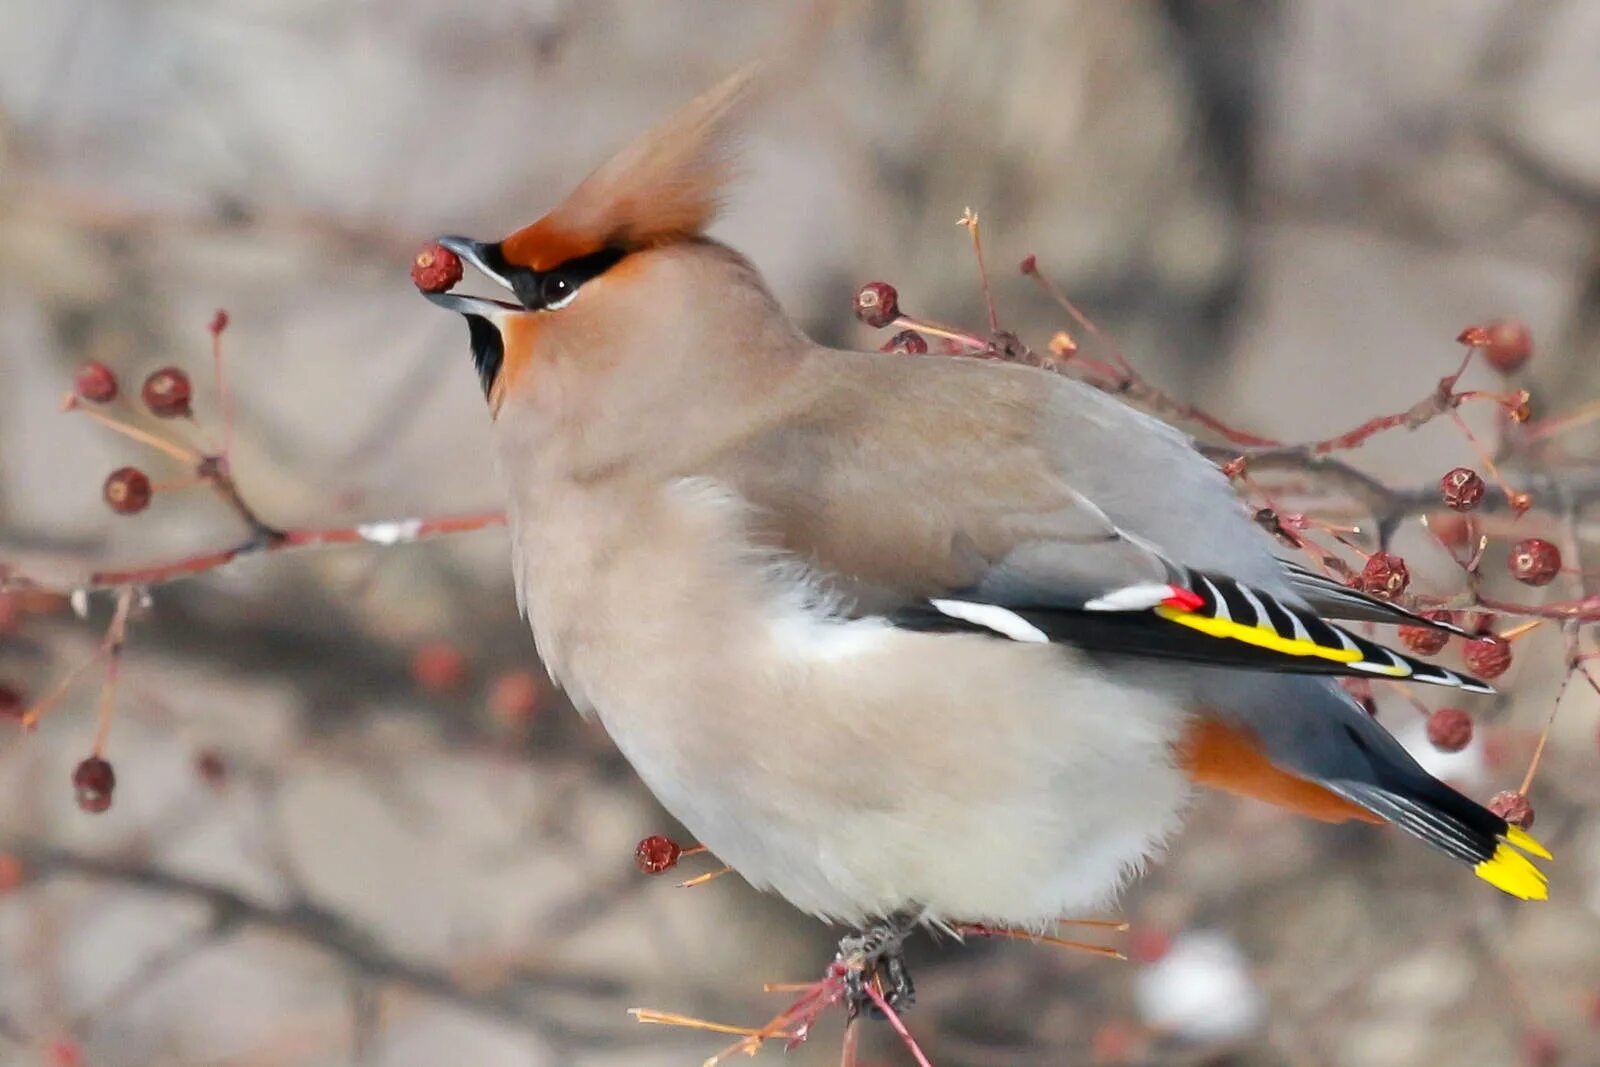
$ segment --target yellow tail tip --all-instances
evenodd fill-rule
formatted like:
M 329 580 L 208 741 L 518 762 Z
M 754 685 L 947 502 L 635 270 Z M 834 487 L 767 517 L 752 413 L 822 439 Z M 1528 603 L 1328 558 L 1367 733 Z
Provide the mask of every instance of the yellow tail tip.
M 1544 845 L 1520 827 L 1511 824 L 1504 837 L 1508 843 L 1525 852 L 1546 860 L 1552 860 L 1553 856 Z
M 1525 856 L 1507 844 L 1498 845 L 1492 857 L 1475 866 L 1475 874 L 1503 892 L 1523 900 L 1548 900 L 1547 877 Z M 1538 846 L 1540 854 L 1549 856 L 1542 846 Z

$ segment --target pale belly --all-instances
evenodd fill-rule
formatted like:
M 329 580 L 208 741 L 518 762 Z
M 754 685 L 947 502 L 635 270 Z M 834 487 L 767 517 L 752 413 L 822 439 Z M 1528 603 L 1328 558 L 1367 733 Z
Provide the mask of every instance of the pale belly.
M 597 716 L 648 787 L 704 846 L 758 887 L 772 889 L 806 912 L 850 923 L 917 907 L 932 919 L 1032 926 L 1103 907 L 1176 827 L 1188 796 L 1187 780 L 1172 762 L 1185 711 L 1157 693 L 1113 683 L 1068 649 L 976 635 L 934 635 L 898 630 L 879 620 L 839 621 L 805 590 L 803 573 L 720 548 L 734 539 L 736 506 L 701 494 L 690 510 L 625 543 L 651 545 L 651 551 L 576 555 L 561 542 L 521 545 L 523 594 L 541 652 L 580 708 Z

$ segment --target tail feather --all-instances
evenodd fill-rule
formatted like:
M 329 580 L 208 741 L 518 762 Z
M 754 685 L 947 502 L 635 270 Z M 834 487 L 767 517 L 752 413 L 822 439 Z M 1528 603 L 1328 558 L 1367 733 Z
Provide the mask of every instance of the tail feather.
M 1550 860 L 1551 853 L 1531 835 L 1432 778 L 1416 783 L 1422 788 L 1399 789 L 1363 781 L 1334 781 L 1325 783 L 1329 789 L 1390 821 L 1427 844 L 1453 858 L 1472 865 L 1477 875 L 1497 888 L 1520 899 L 1548 899 L 1547 877 L 1524 853 Z

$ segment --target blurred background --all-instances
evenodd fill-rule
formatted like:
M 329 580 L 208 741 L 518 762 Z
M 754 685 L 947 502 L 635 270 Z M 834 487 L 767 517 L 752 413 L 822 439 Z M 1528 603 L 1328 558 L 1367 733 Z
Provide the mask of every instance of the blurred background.
M 658 1065 L 698 1063 L 724 1039 L 632 1023 L 637 1004 L 753 1024 L 779 1007 L 760 984 L 816 977 L 839 935 L 728 878 L 683 891 L 671 882 L 716 867 L 702 858 L 655 879 L 634 870 L 634 843 L 654 832 L 682 837 L 602 736 L 545 684 L 512 598 L 504 531 L 492 529 L 419 545 L 278 553 L 157 589 L 132 626 L 108 751 L 120 782 L 109 812 L 80 812 L 68 779 L 93 744 L 97 684 L 92 673 L 28 735 L 0 721 L 0 1063 L 53 1065 Z M 984 313 L 961 211 L 979 212 L 1003 321 L 1038 347 L 1069 321 L 1013 266 L 1030 253 L 1156 382 L 1245 428 L 1293 440 L 1324 436 L 1422 399 L 1459 358 L 1455 335 L 1472 322 L 1514 315 L 1532 327 L 1536 356 L 1518 376 L 1541 416 L 1578 412 L 1600 389 L 1600 4 L 1503 0 L 953 1 L 936 4 L 840 2 L 836 25 L 748 132 L 744 179 L 718 234 L 753 257 L 798 319 L 828 342 L 880 345 L 849 313 L 859 282 L 890 280 L 909 310 L 978 327 Z M 538 216 L 614 147 L 794 27 L 796 6 L 735 1 L 488 0 L 468 5 L 298 0 L 0 0 L 0 560 L 64 589 L 87 567 L 152 562 L 235 544 L 239 521 L 204 490 L 160 491 L 143 516 L 113 516 L 100 498 L 107 471 L 137 461 L 161 484 L 183 471 L 58 406 L 79 364 L 100 359 L 132 386 L 171 363 L 194 372 L 200 424 L 216 437 L 207 322 L 223 306 L 240 489 L 276 525 L 321 526 L 498 508 L 482 401 L 457 320 L 416 299 L 406 271 L 418 243 L 444 231 L 495 238 Z M 1600 758 L 1594 690 L 1568 689 L 1533 794 L 1540 836 L 1557 852 L 1551 904 L 1520 907 L 1398 834 L 1301 822 L 1249 802 L 1203 796 L 1185 834 L 1125 899 L 1127 964 L 1020 942 L 915 947 L 920 1000 L 909 1022 L 937 1064 L 1600 1065 Z M 1478 798 L 1517 785 L 1562 681 L 1562 643 L 1549 626 L 1519 644 L 1503 698 L 1471 704 L 1479 729 L 1464 753 L 1433 752 L 1411 703 L 1380 690 L 1381 713 L 1426 761 Z M 15 592 L 0 599 L 0 714 L 16 715 L 94 651 L 112 607 L 97 594 L 80 622 L 61 597 Z M 1379 438 L 1349 458 L 1393 487 L 1421 487 L 1475 456 L 1447 419 Z M 1418 588 L 1449 596 L 1462 572 L 1411 522 L 1398 535 Z M 1554 472 L 1594 470 L 1592 426 L 1564 435 Z M 837 1063 L 837 1017 L 785 1062 Z M 864 1036 L 863 1064 L 910 1062 L 879 1025 Z M 1575 597 L 1584 578 L 1568 575 L 1519 599 Z M 1593 540 L 1593 516 L 1575 508 L 1567 533 Z

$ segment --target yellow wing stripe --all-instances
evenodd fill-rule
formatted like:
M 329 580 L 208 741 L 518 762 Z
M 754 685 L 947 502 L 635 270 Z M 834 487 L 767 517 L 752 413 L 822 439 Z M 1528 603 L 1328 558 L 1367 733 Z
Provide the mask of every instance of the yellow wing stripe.
M 1228 619 L 1214 618 L 1166 605 L 1159 605 L 1153 610 L 1161 618 L 1218 638 L 1238 641 L 1292 656 L 1311 656 L 1341 663 L 1352 663 L 1362 660 L 1362 654 L 1355 650 L 1340 648 L 1329 648 L 1308 640 L 1288 638 L 1269 628 L 1247 625 Z

